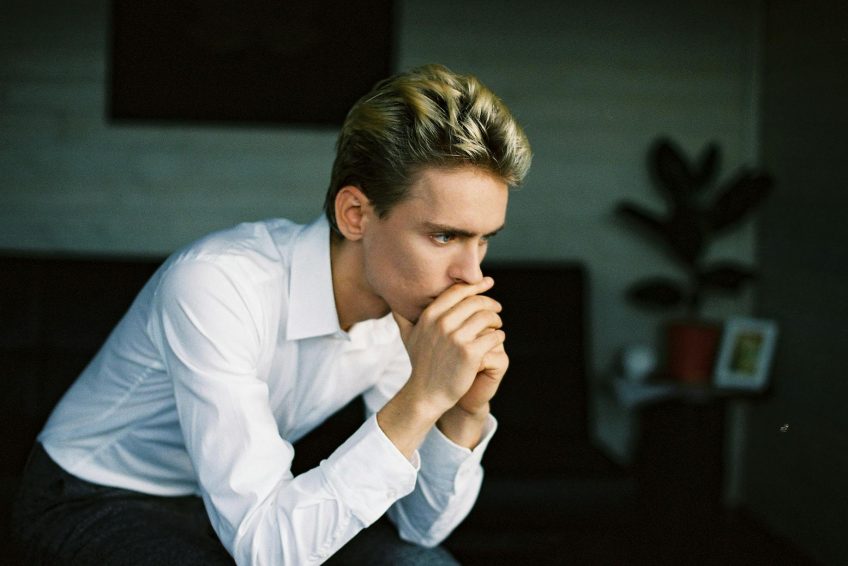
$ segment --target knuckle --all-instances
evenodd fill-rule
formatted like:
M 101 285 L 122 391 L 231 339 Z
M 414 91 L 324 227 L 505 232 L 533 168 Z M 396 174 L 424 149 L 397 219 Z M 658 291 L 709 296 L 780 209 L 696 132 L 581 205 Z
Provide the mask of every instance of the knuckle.
M 444 318 L 440 318 L 434 323 L 438 331 L 444 334 L 450 334 L 450 327 L 448 321 Z
M 464 348 L 465 346 L 465 342 L 459 331 L 455 331 L 448 334 L 448 339 L 455 347 Z

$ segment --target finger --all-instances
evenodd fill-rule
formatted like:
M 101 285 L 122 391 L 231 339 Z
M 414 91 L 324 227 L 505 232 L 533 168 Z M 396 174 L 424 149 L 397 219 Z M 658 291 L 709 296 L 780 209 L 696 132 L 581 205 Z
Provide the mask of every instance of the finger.
M 437 319 L 455 305 L 464 299 L 468 297 L 480 294 L 490 289 L 494 285 L 494 280 L 490 277 L 484 277 L 481 281 L 474 284 L 463 284 L 459 283 L 453 285 L 443 292 L 424 310 L 431 319 Z
M 440 321 L 441 328 L 446 332 L 450 332 L 454 331 L 465 324 L 470 318 L 480 312 L 486 312 L 497 313 L 501 312 L 502 308 L 501 304 L 492 298 L 481 295 L 477 295 L 466 298 L 443 314 Z M 498 328 L 500 325 L 493 325 L 492 328 Z
M 505 371 L 509 363 L 509 359 L 502 347 L 502 345 L 491 350 L 483 356 L 478 372 L 482 372 L 486 371 L 491 372 L 501 373 Z
M 403 342 L 406 343 L 409 335 L 413 327 L 413 323 L 409 321 L 393 310 L 392 312 L 393 317 L 397 324 L 400 331 L 401 337 Z
M 500 345 L 505 341 L 505 333 L 501 330 L 495 330 L 480 336 L 472 342 L 471 347 L 475 354 L 480 356 L 481 361 L 488 352 Z
M 494 354 L 501 353 L 505 354 L 505 349 L 503 343 L 501 343 L 491 350 L 490 353 Z M 496 330 L 494 329 L 485 329 L 481 334 L 481 335 L 485 333 L 493 332 Z
M 481 310 L 475 312 L 456 329 L 453 333 L 457 341 L 461 343 L 469 342 L 483 336 L 486 329 L 497 329 L 501 328 L 503 324 L 501 318 L 498 314 L 488 310 Z
M 481 336 L 488 333 L 492 332 L 497 329 L 493 327 L 491 327 L 483 329 L 480 333 L 479 336 Z M 498 347 L 502 350 L 503 350 L 503 346 L 502 345 Z M 498 328 L 502 328 L 502 326 Z M 497 350 L 497 349 L 498 348 L 494 349 Z

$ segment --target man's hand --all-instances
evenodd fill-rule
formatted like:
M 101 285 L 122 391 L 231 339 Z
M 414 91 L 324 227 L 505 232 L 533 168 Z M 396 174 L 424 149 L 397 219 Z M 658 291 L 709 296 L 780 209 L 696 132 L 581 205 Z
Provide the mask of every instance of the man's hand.
M 440 414 L 445 412 L 468 394 L 480 377 L 490 383 L 480 383 L 465 401 L 470 410 L 478 409 L 492 397 L 484 398 L 491 389 L 491 381 L 498 380 L 505 370 L 501 371 L 505 354 L 499 355 L 492 351 L 502 347 L 505 335 L 501 329 L 500 303 L 481 294 L 493 286 L 493 280 L 487 277 L 475 285 L 459 284 L 453 285 L 433 301 L 422 313 L 415 325 L 395 314 L 412 366 L 412 375 L 407 385 Z
M 458 444 L 472 448 L 478 442 L 487 418 L 489 401 L 495 393 L 508 365 L 508 359 L 503 348 L 505 335 L 501 329 L 500 305 L 497 301 L 479 294 L 491 288 L 493 281 L 487 277 L 475 285 L 456 284 L 445 291 L 428 306 L 414 324 L 395 314 L 412 366 L 412 375 L 404 387 L 378 415 L 378 421 L 392 439 L 386 427 L 397 429 L 397 420 L 403 413 L 413 420 L 416 415 L 429 416 L 429 429 L 437 419 L 441 431 Z
M 509 360 L 503 345 L 501 344 L 491 350 L 484 356 L 483 361 L 472 385 L 463 397 L 459 399 L 456 406 L 469 414 L 478 414 L 482 412 L 488 413 L 488 402 L 493 398 L 508 367 Z
M 467 393 L 450 409 L 438 420 L 438 427 L 444 434 L 457 444 L 472 449 L 478 444 L 482 436 L 489 412 L 489 402 L 496 392 L 505 373 L 509 362 L 502 343 L 485 355 L 481 369 Z

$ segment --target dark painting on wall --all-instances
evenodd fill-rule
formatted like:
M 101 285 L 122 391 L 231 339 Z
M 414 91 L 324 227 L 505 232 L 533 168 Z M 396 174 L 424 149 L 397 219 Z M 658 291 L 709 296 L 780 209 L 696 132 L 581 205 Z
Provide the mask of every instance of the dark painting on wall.
M 393 0 L 360 0 L 324 2 L 269 0 L 113 0 L 112 5 L 112 31 L 109 106 L 109 117 L 115 121 L 222 122 L 251 124 L 340 125 L 351 105 L 379 80 L 393 73 Z

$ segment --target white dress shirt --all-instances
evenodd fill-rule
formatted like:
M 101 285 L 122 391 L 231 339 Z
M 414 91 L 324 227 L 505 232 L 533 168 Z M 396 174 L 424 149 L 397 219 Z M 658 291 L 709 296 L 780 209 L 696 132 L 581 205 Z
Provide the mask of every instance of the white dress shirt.
M 481 456 L 497 425 L 491 416 L 482 442 L 472 451 L 452 443 L 434 427 L 410 462 L 380 430 L 374 415 L 410 377 L 410 363 L 392 316 L 357 323 L 346 333 L 339 326 L 331 280 L 328 222 L 323 216 L 305 227 L 280 219 L 244 224 L 208 236 L 172 255 L 145 286 L 110 337 L 54 411 L 39 438 L 48 454 L 65 470 L 88 481 L 162 496 L 201 495 L 215 531 L 238 564 L 317 564 L 326 559 L 388 510 L 402 538 L 424 545 L 438 545 L 465 516 L 476 499 L 482 479 Z M 316 468 L 294 477 L 289 469 L 295 455 L 292 444 L 360 393 L 371 415 L 357 431 Z

